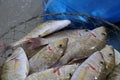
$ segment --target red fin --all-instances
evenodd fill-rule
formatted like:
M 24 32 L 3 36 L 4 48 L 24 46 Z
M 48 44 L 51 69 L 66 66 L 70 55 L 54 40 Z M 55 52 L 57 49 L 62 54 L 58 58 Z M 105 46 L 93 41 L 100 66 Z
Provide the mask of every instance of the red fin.
M 10 59 L 13 60 L 17 61 L 19 60 L 15 57 L 16 58 Z
M 53 73 L 55 73 L 62 67 L 60 66 L 56 67 L 55 67 L 53 71 Z
M 56 73 L 58 77 L 59 78 L 61 74 L 60 75 L 60 70 L 58 69 L 55 71 L 54 69 L 53 73 Z
M 52 51 L 52 49 L 48 44 L 48 50 Z
M 96 37 L 96 35 L 95 34 L 91 32 L 91 34 L 95 39 Z
M 59 68 L 57 72 L 58 76 L 60 76 L 60 72 Z
M 91 69 L 95 71 L 97 71 L 95 67 L 90 64 L 88 64 Z

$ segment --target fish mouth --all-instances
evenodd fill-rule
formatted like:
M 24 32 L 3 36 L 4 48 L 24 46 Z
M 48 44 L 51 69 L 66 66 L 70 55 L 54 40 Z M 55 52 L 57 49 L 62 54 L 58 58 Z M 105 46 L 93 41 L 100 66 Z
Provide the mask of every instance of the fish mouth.
M 18 47 L 12 54 L 11 56 L 7 58 L 6 62 L 9 62 L 10 60 L 14 60 L 13 59 L 18 57 L 23 51 L 24 50 L 20 47 Z
M 106 28 L 102 26 L 100 27 L 99 27 L 91 31 L 90 32 L 93 37 L 95 37 L 100 40 L 107 39 L 107 35 Z
M 66 27 L 71 24 L 71 21 L 69 20 L 61 20 L 61 24 L 59 24 L 59 28 L 57 29 L 62 29 Z

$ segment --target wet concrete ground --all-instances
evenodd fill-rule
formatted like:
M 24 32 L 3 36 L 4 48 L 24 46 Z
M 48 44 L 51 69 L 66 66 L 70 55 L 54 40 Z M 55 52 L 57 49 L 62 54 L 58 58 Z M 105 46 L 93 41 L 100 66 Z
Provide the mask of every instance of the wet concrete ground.
M 44 0 L 0 0 L 0 44 L 4 42 L 4 43 L 8 44 L 20 39 L 21 38 L 29 32 L 35 27 L 43 21 L 42 18 L 34 18 L 34 19 L 32 18 L 38 15 L 42 15 L 43 13 L 43 3 L 42 1 Z M 4 57 L 1 57 L 0 58 L 0 68 L 2 64 L 5 59 L 6 58 L 3 58 L 7 56 L 6 54 Z M 1 56 L 1 52 L 0 54 Z
M 32 29 L 41 22 L 42 22 L 42 19 L 40 19 L 36 18 L 29 21 L 26 20 L 28 20 L 35 16 L 40 15 L 43 13 L 43 5 L 42 0 L 0 0 L 0 41 L 4 41 L 5 42 L 10 43 L 14 41 L 19 39 Z M 25 22 L 26 21 L 28 22 Z

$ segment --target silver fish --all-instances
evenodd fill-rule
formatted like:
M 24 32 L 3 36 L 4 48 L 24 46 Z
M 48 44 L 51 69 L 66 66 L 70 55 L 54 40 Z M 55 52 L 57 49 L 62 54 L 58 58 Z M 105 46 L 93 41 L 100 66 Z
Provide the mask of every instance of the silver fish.
M 13 47 L 24 43 L 28 42 L 29 38 L 43 37 L 49 34 L 64 28 L 70 24 L 72 22 L 69 20 L 50 20 L 52 21 L 48 21 L 42 24 L 34 29 L 24 37 L 18 41 L 14 43 L 13 43 L 9 46 Z
M 27 77 L 26 80 L 70 80 L 71 77 L 74 71 L 75 71 L 78 66 L 78 64 L 73 64 L 71 65 L 67 65 L 63 66 L 59 69 L 56 71 L 55 72 L 54 68 L 48 69 L 44 71 L 35 73 L 32 74 Z
M 38 38 L 31 38 L 30 37 L 29 42 L 33 44 L 30 46 L 32 50 L 33 49 L 39 47 L 43 45 L 45 45 L 53 42 L 59 39 L 66 38 L 70 39 L 69 40 L 68 44 L 73 42 L 77 40 L 76 39 L 83 35 L 85 33 L 89 31 L 90 30 L 84 29 L 79 29 L 75 30 L 67 30 L 54 33 L 46 37 L 42 38 L 36 37 Z M 37 43 L 37 44 L 36 45 L 36 43 Z
M 70 79 L 73 80 L 105 80 L 107 75 L 111 72 L 114 67 L 115 63 L 115 54 L 113 49 L 112 46 L 107 46 L 100 51 L 98 51 L 93 54 L 84 62 L 77 68 L 73 74 L 72 78 Z
M 90 30 L 84 29 L 80 29 L 82 30 L 67 30 L 54 33 L 44 38 L 31 38 L 29 39 L 30 43 L 24 44 L 23 47 L 26 53 L 28 58 L 31 58 L 35 53 L 36 55 L 36 51 L 37 53 L 39 49 L 40 51 L 40 49 L 44 47 L 42 46 L 56 41 L 57 40 L 64 38 L 68 38 L 69 39 L 68 44 L 73 42 L 76 41 L 77 38 L 81 36 L 85 33 L 89 31 Z
M 27 77 L 29 70 L 29 65 L 27 57 L 24 51 L 21 47 L 20 47 L 16 49 L 10 57 L 8 57 L 3 66 L 1 78 L 3 80 L 23 80 Z
M 64 53 L 64 51 L 65 51 L 67 46 L 68 38 L 65 38 L 58 40 L 53 43 L 47 44 L 49 45 L 45 47 L 41 50 L 35 55 L 31 58 L 30 59 L 29 61 L 30 65 L 30 73 L 41 71 L 42 71 L 50 67 L 57 62 Z
M 64 55 L 63 56 L 60 60 L 59 59 L 58 65 L 62 65 L 66 64 L 72 59 L 77 58 L 81 58 L 81 59 L 85 58 L 89 56 L 93 53 L 97 51 L 103 49 L 107 42 L 107 35 L 106 31 L 104 27 L 100 27 L 98 28 L 97 28 L 89 32 L 88 32 L 82 36 L 76 41 L 69 44 L 68 45 Z

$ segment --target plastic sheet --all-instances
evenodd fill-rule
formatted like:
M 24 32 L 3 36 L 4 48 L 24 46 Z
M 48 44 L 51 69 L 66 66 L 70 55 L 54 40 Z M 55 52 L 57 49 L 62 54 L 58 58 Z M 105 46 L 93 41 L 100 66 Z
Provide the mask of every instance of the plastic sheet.
M 119 16 L 120 12 L 119 8 L 120 6 L 120 0 L 105 0 L 107 1 L 103 0 L 96 0 L 98 1 L 92 0 L 49 0 L 47 4 L 45 6 L 45 13 L 50 13 L 51 15 L 51 13 L 66 12 L 73 12 L 78 13 L 89 14 L 93 16 L 102 18 L 107 20 L 111 22 L 115 22 L 120 21 L 120 14 Z M 68 17 L 69 18 L 71 17 L 64 15 L 60 15 L 62 16 L 58 16 L 55 18 L 64 18 Z M 74 20 L 76 18 L 71 18 L 72 19 Z M 81 19 L 81 17 L 78 18 Z
M 120 12 L 119 8 L 120 6 L 120 1 L 118 0 L 117 1 L 111 0 L 106 0 L 108 1 L 102 0 L 96 0 L 98 1 L 92 0 L 46 0 L 45 4 L 45 8 L 44 10 L 45 14 L 55 14 L 63 12 L 74 13 L 82 14 L 86 14 L 96 17 L 94 18 L 90 18 L 85 16 L 77 16 L 67 15 L 63 14 L 54 16 L 47 16 L 46 15 L 45 20 L 49 20 L 54 19 L 54 20 L 59 19 L 69 19 L 73 22 L 72 23 L 69 27 L 68 29 L 74 29 L 79 28 L 77 29 L 83 28 L 92 29 L 96 27 L 103 26 L 107 26 L 109 33 L 108 31 L 109 35 L 109 39 L 108 44 L 113 45 L 116 49 L 120 51 L 120 41 L 119 36 L 120 32 L 119 29 L 117 34 L 116 35 L 116 30 L 113 29 L 113 27 L 111 28 L 112 27 L 103 22 L 99 20 L 95 19 L 95 18 L 101 18 L 112 23 L 115 23 L 120 21 L 120 14 L 119 16 Z

